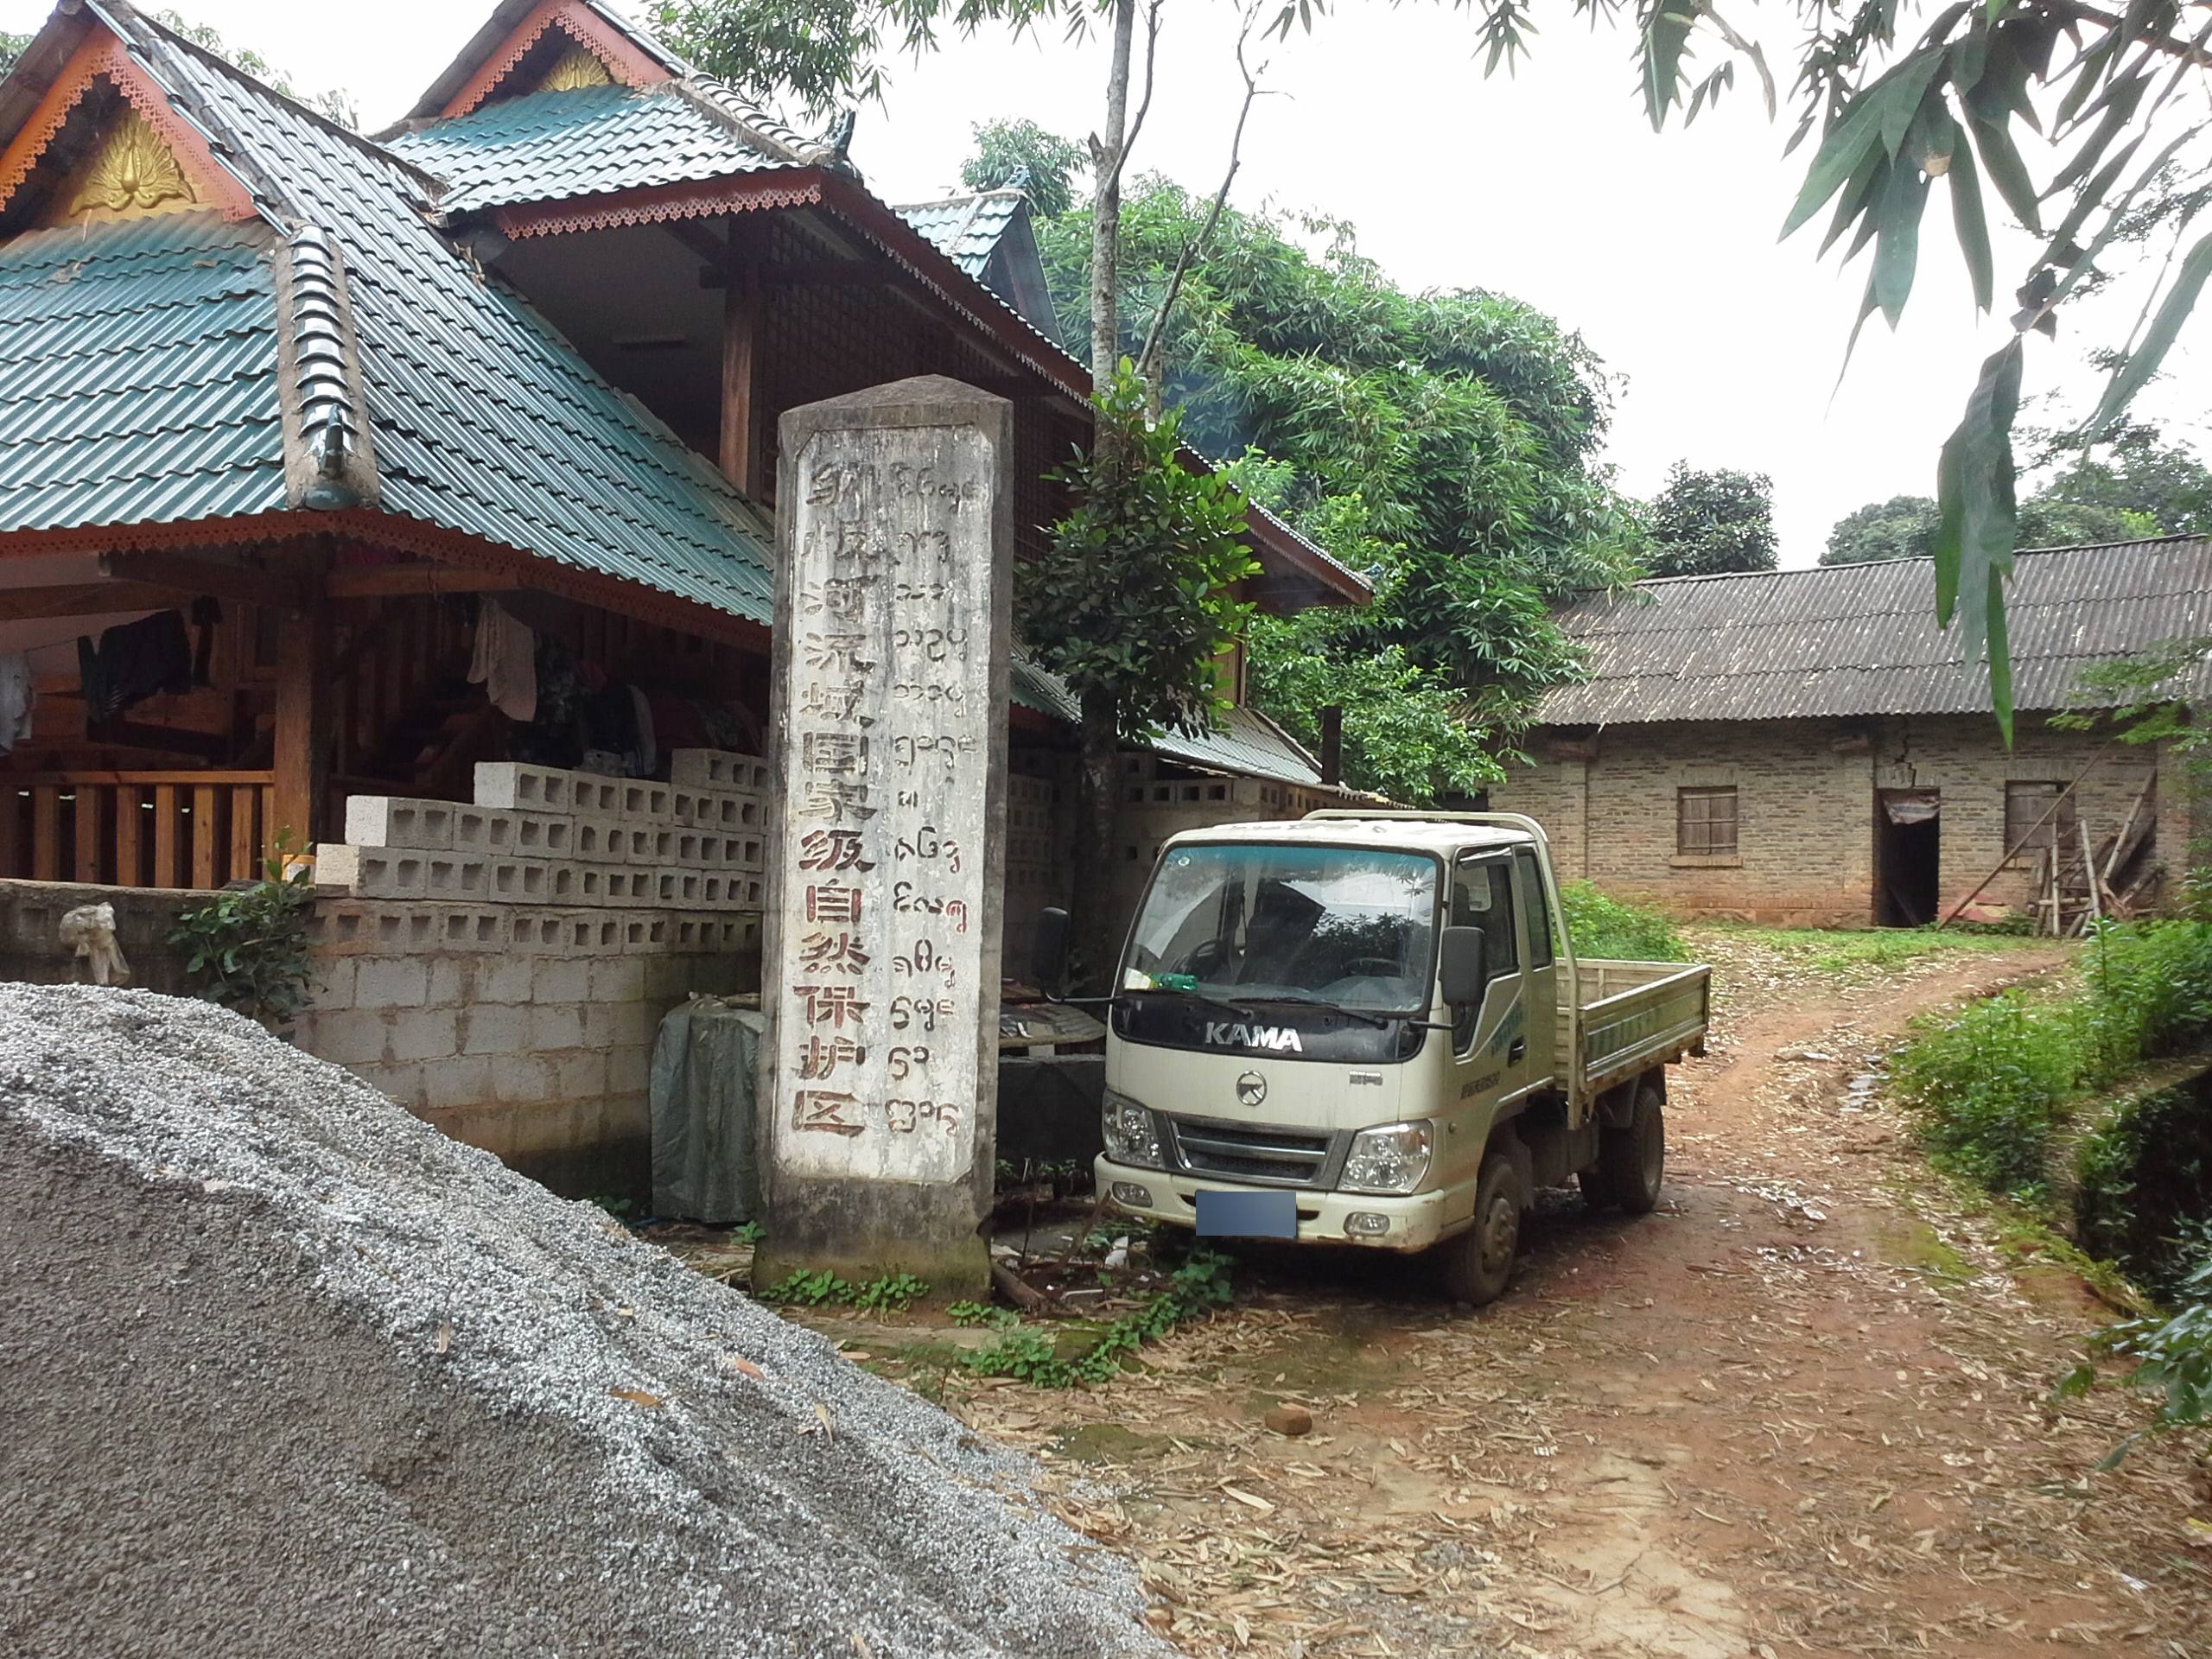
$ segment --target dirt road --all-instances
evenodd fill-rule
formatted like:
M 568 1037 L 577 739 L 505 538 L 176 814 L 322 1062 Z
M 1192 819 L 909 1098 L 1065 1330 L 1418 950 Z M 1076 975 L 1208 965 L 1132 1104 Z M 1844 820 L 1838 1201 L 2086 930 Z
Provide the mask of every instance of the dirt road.
M 1818 971 L 1738 934 L 1708 935 L 1726 988 L 1711 1057 L 1684 1070 L 1670 1099 L 1670 1185 L 1660 1214 L 1640 1221 L 1587 1215 L 1568 1194 L 1552 1195 L 1533 1224 L 1524 1268 L 1506 1300 L 1478 1314 L 1452 1312 L 1387 1260 L 1296 1254 L 1240 1269 L 1238 1308 L 1151 1351 L 1146 1372 L 1088 1395 L 985 1385 L 947 1400 L 971 1424 L 1046 1457 L 1067 1513 L 1142 1564 L 1162 1624 L 1192 1654 L 1664 1656 L 1929 1654 L 1991 1659 L 2036 1652 L 2212 1656 L 2212 1557 L 2183 1522 L 2212 1510 L 2179 1446 L 2153 1449 L 2102 1475 L 2094 1465 L 2141 1415 L 2140 1403 L 2107 1391 L 2057 1408 L 2050 1382 L 2079 1359 L 2081 1333 L 2110 1317 L 2069 1273 L 2022 1255 L 1924 1170 L 1864 1065 L 1911 1014 L 2053 965 L 2056 946 Z M 1287 1440 L 1260 1423 L 1278 1400 L 1309 1406 L 1315 1432 Z

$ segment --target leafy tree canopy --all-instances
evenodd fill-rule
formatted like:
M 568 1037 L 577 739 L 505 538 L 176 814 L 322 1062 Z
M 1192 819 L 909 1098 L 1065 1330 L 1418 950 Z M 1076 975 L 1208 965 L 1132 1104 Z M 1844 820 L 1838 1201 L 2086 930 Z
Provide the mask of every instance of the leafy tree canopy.
M 1650 510 L 1649 566 L 1653 575 L 1668 576 L 1772 570 L 1777 565 L 1778 540 L 1772 517 L 1772 485 L 1767 475 L 1726 469 L 1694 470 L 1677 461 Z
M 1595 458 L 1611 410 L 1611 382 L 1582 341 L 1524 303 L 1478 289 L 1408 296 L 1361 253 L 1348 223 L 1227 209 L 1187 272 L 1165 337 L 1163 402 L 1184 408 L 1185 435 L 1203 452 L 1245 457 L 1236 478 L 1346 564 L 1378 578 L 1376 601 L 1363 609 L 1257 623 L 1251 641 L 1254 693 L 1260 705 L 1311 741 L 1323 706 L 1344 707 L 1347 782 L 1418 801 L 1478 785 L 1492 774 L 1485 760 L 1524 725 L 1540 693 L 1577 672 L 1580 658 L 1548 613 L 1547 601 L 1630 579 L 1641 540 L 1635 512 Z M 1159 176 L 1135 181 L 1123 207 L 1124 347 L 1139 350 L 1180 255 L 1201 230 L 1210 204 Z M 1052 294 L 1074 334 L 1088 327 L 1089 208 L 1080 206 L 1039 227 Z
M 360 118 L 351 94 L 337 88 L 310 95 L 296 89 L 287 74 L 251 48 L 232 48 L 218 31 L 209 26 L 192 22 L 174 9 L 153 12 L 154 19 L 166 28 L 264 83 L 284 97 L 289 98 L 337 124 L 358 130 Z
M 2071 434 L 2044 434 L 2046 460 L 2057 470 L 2017 509 L 2018 545 L 2024 549 L 2093 545 L 2173 534 L 2212 534 L 2212 474 L 2187 447 L 2164 442 L 2153 428 L 2129 424 L 2092 451 Z M 1829 565 L 1884 558 L 1931 556 L 1940 524 L 1939 505 L 1927 497 L 1902 496 L 1860 508 L 1836 524 L 1820 562 Z
M 962 178 L 968 188 L 981 191 L 1014 187 L 1025 189 L 1038 216 L 1052 219 L 1067 212 L 1074 200 L 1074 180 L 1090 166 L 1087 156 L 1076 143 L 1049 132 L 1031 120 L 992 120 L 972 127 L 976 152 L 963 165 Z
M 32 36 L 0 32 L 0 76 L 3 76 L 11 70 L 22 54 L 29 46 Z

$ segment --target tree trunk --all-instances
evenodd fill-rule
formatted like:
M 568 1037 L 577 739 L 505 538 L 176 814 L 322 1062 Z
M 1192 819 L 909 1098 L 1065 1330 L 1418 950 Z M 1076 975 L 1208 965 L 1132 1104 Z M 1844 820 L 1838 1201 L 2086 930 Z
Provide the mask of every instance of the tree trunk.
M 1118 698 L 1093 690 L 1083 698 L 1071 920 L 1084 983 L 1095 988 L 1112 972 L 1112 955 L 1120 944 L 1108 876 L 1119 785 L 1120 741 Z M 1113 0 L 1114 31 L 1104 122 L 1092 149 L 1095 181 L 1091 270 L 1092 362 L 1094 391 L 1103 394 L 1113 383 L 1119 356 L 1117 255 L 1121 215 L 1121 176 L 1128 136 L 1128 105 L 1137 0 Z M 1094 429 L 1094 454 L 1107 466 L 1108 479 L 1117 476 L 1122 460 L 1117 431 L 1103 423 Z
M 1114 823 L 1121 787 L 1121 750 L 1117 699 L 1095 692 L 1084 699 L 1073 846 L 1073 887 L 1071 932 L 1078 962 L 1079 982 L 1088 990 L 1100 989 L 1114 969 L 1114 956 L 1122 943 L 1122 918 L 1113 914 L 1109 874 L 1114 864 Z

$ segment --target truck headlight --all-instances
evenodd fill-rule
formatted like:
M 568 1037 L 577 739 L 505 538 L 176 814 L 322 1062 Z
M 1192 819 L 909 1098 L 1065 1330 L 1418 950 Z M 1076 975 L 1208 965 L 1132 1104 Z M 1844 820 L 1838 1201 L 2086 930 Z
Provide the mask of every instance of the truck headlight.
M 1153 1114 L 1143 1105 L 1109 1089 L 1103 1096 L 1102 1131 L 1106 1153 L 1115 1162 L 1139 1167 L 1165 1167 L 1159 1133 Z
M 1362 1131 L 1354 1137 L 1338 1184 L 1342 1190 L 1387 1195 L 1405 1195 L 1413 1192 L 1425 1178 L 1431 1162 L 1433 1141 L 1432 1124 L 1425 1121 L 1382 1126 Z

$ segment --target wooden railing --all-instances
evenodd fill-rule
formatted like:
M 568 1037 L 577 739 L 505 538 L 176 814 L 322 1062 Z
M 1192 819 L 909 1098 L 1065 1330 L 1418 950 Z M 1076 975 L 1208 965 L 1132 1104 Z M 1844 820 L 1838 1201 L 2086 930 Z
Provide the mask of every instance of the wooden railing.
M 270 839 L 282 828 L 272 823 L 273 774 L 267 771 L 92 772 L 0 774 L 0 877 L 171 888 L 210 888 L 261 875 Z

